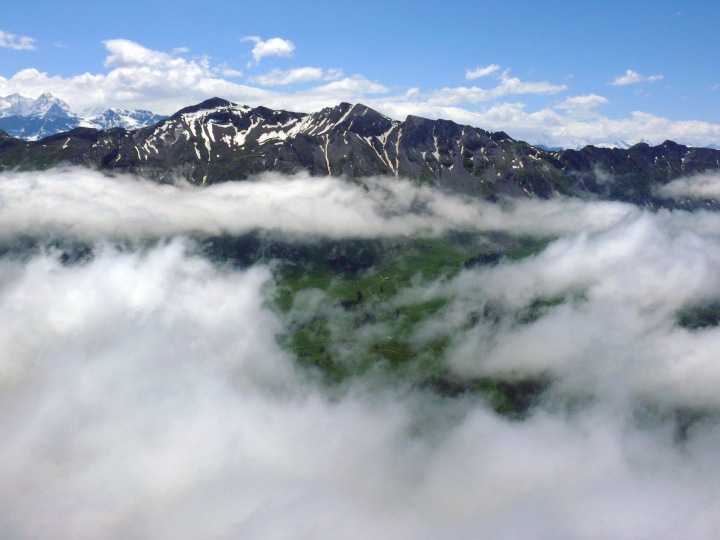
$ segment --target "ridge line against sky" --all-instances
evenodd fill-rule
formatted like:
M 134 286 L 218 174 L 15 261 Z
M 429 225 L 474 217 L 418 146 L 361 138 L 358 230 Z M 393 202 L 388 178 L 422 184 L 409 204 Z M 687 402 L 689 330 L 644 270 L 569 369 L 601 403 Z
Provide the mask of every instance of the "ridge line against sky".
M 354 11 L 319 1 L 300 6 L 287 2 L 269 2 L 261 7 L 215 2 L 125 2 L 86 9 L 76 0 L 57 6 L 31 0 L 22 6 L 7 6 L 0 30 L 0 95 L 18 93 L 32 98 L 49 91 L 80 112 L 96 107 L 143 108 L 164 115 L 214 96 L 249 105 L 310 112 L 345 101 L 365 104 L 400 121 L 410 114 L 431 118 L 444 118 L 494 131 L 501 130 L 531 143 L 570 147 L 586 144 L 647 141 L 656 144 L 668 139 L 695 146 L 720 145 L 720 63 L 713 59 L 720 41 L 711 21 L 720 19 L 720 5 L 708 2 L 635 2 L 631 5 L 551 1 L 539 6 L 524 2 L 492 3 L 461 1 L 425 4 L 365 2 Z

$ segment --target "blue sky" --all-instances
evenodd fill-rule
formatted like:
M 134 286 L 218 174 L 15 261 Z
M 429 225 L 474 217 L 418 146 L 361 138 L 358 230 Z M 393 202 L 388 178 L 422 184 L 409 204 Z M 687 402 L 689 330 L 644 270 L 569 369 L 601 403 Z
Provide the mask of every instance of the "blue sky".
M 536 2 L 379 2 L 250 2 L 188 1 L 46 2 L 30 0 L 5 4 L 0 29 L 0 95 L 16 92 L 33 97 L 46 90 L 69 102 L 74 111 L 100 106 L 143 108 L 166 114 L 215 94 L 243 103 L 310 112 L 343 101 L 362 102 L 400 120 L 408 114 L 453 119 L 535 142 L 564 145 L 621 140 L 659 142 L 669 138 L 696 145 L 720 144 L 720 2 L 703 1 L 685 2 L 657 1 L 613 2 L 558 1 Z

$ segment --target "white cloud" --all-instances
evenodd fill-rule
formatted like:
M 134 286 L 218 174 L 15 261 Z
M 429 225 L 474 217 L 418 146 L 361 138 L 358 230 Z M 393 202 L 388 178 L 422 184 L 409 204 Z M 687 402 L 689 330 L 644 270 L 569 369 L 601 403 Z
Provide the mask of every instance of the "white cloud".
M 350 540 L 356 538 L 593 538 L 714 539 L 719 526 L 720 474 L 718 470 L 718 328 L 687 332 L 673 324 L 673 312 L 685 302 L 720 294 L 720 218 L 712 212 L 645 212 L 631 205 L 568 200 L 516 201 L 516 207 L 464 204 L 476 210 L 473 220 L 496 220 L 498 230 L 520 231 L 526 225 L 552 226 L 563 235 L 536 256 L 463 271 L 455 277 L 407 285 L 407 295 L 447 294 L 450 303 L 427 323 L 455 330 L 448 362 L 458 372 L 526 375 L 548 370 L 556 379 L 546 399 L 523 420 L 507 420 L 478 399 L 439 399 L 421 389 L 383 382 L 378 390 L 374 372 L 329 393 L 279 347 L 277 337 L 297 327 L 298 321 L 269 310 L 276 285 L 271 271 L 262 265 L 239 270 L 200 257 L 191 242 L 176 238 L 140 247 L 111 241 L 143 232 L 174 235 L 186 215 L 185 231 L 220 214 L 218 221 L 238 219 L 258 204 L 268 210 L 258 226 L 272 228 L 295 203 L 306 231 L 314 218 L 331 220 L 339 207 L 359 211 L 367 198 L 388 205 L 375 215 L 391 223 L 387 210 L 409 207 L 422 194 L 447 202 L 445 195 L 392 179 L 367 191 L 336 179 L 301 178 L 297 188 L 316 189 L 305 198 L 272 178 L 230 185 L 224 193 L 192 189 L 181 204 L 180 188 L 106 178 L 92 170 L 2 175 L 2 211 L 28 210 L 14 231 L 0 227 L 7 245 L 27 232 L 61 239 L 85 228 L 96 231 L 91 257 L 81 263 L 65 264 L 53 249 L 0 258 L 0 521 L 4 535 L 13 538 L 306 538 Z M 547 308 L 535 322 L 520 324 L 507 318 L 536 298 L 567 294 L 576 300 Z M 509 310 L 497 324 L 468 326 L 468 315 L 490 301 Z M 708 417 L 686 426 L 677 423 L 678 411 L 710 406 Z M 349 237 L 373 220 L 350 218 Z M 358 326 L 357 312 L 334 311 Z M 434 207 L 421 219 L 436 220 L 441 212 Z M 431 329 L 422 326 L 415 337 L 420 343 Z M 456 220 L 462 213 L 448 206 L 446 214 Z
M 314 67 L 303 67 L 286 70 L 274 69 L 265 74 L 253 76 L 249 80 L 252 82 L 265 86 L 286 85 L 323 80 L 334 80 L 343 77 L 342 70 L 336 69 L 323 70 L 322 68 Z
M 582 227 L 592 231 L 624 218 L 636 211 L 633 206 L 616 203 L 597 203 L 590 205 L 577 201 L 518 201 L 509 208 L 452 195 L 396 179 L 369 179 L 361 184 L 349 183 L 333 177 L 314 178 L 302 173 L 291 178 L 278 174 L 267 174 L 252 181 L 223 183 L 201 188 L 184 185 L 162 185 L 128 176 L 107 177 L 100 173 L 82 168 L 71 168 L 44 172 L 0 173 L 2 188 L 0 195 L 0 239 L 18 235 L 35 235 L 47 230 L 59 235 L 71 234 L 85 240 L 105 238 L 142 238 L 146 236 L 167 236 L 194 232 L 243 234 L 256 229 L 274 230 L 294 234 L 321 234 L 332 237 L 390 237 L 411 234 L 441 235 L 451 229 L 490 230 L 506 229 L 516 233 L 535 235 L 561 234 Z M 411 211 L 418 205 L 426 209 L 422 215 Z
M 281 93 L 258 87 L 228 81 L 222 77 L 238 77 L 239 72 L 222 64 L 213 67 L 207 57 L 188 59 L 180 53 L 173 54 L 149 49 L 129 40 L 118 39 L 103 42 L 109 53 L 104 63 L 110 70 L 104 74 L 85 74 L 64 78 L 31 68 L 19 71 L 10 78 L 0 77 L 0 96 L 16 92 L 29 96 L 37 96 L 44 92 L 50 92 L 68 102 L 73 110 L 80 111 L 96 107 L 144 108 L 162 114 L 171 114 L 184 107 L 217 96 L 239 103 L 311 112 L 344 101 L 359 102 L 368 94 L 386 93 L 388 88 L 359 74 L 337 80 L 342 74 L 341 70 L 332 69 L 324 70 L 322 80 L 332 82 L 294 93 Z M 300 71 L 289 75 L 302 78 L 307 72 Z
M 497 72 L 502 67 L 496 64 L 492 64 L 484 67 L 480 66 L 473 70 L 466 70 L 466 79 L 470 80 L 490 75 Z
M 626 117 L 609 118 L 597 113 L 596 108 L 604 98 L 595 94 L 569 97 L 558 105 L 531 110 L 523 103 L 501 101 L 508 96 L 530 95 L 549 96 L 567 90 L 567 86 L 541 81 L 523 81 L 504 72 L 493 88 L 463 87 L 427 91 L 417 88 L 396 90 L 358 74 L 325 83 L 342 75 L 340 70 L 316 68 L 298 68 L 259 75 L 268 83 L 307 79 L 323 73 L 322 84 L 308 88 L 284 91 L 233 82 L 225 78 L 240 76 L 238 71 L 224 64 L 212 65 L 207 57 L 187 57 L 181 48 L 172 53 L 152 50 L 131 41 L 118 39 L 104 42 L 108 52 L 105 73 L 88 73 L 67 77 L 42 72 L 32 68 L 19 71 L 9 78 L 0 77 L 0 96 L 16 92 L 28 96 L 37 96 L 44 92 L 51 92 L 69 103 L 73 110 L 80 111 L 96 107 L 145 108 L 161 114 L 172 114 L 181 108 L 216 96 L 246 105 L 310 112 L 345 101 L 354 103 L 361 102 L 397 119 L 404 120 L 408 114 L 433 118 L 444 118 L 494 131 L 503 130 L 515 138 L 550 146 L 573 147 L 596 143 L 610 143 L 621 140 L 633 143 L 645 140 L 657 144 L 669 138 L 693 146 L 720 144 L 720 124 L 700 121 L 674 121 L 637 110 Z M 470 110 L 459 105 L 485 103 L 485 109 Z
M 384 93 L 390 90 L 385 86 L 379 83 L 371 81 L 360 75 L 354 75 L 316 87 L 312 91 L 323 93 L 325 92 L 332 93 L 336 92 L 348 95 L 357 94 Z
M 594 109 L 609 102 L 608 98 L 594 94 L 575 96 L 566 98 L 563 102 L 555 106 L 555 108 L 567 111 L 566 115 L 576 118 L 588 118 L 597 117 L 598 113 Z
M 19 36 L 0 30 L 0 48 L 8 48 L 16 50 L 32 50 L 36 49 L 34 38 L 23 36 Z
M 22 70 L 9 78 L 0 77 L 0 96 L 15 92 L 27 95 L 38 95 L 44 92 L 50 92 L 68 102 L 73 110 L 79 111 L 98 106 L 148 109 L 161 114 L 170 114 L 185 106 L 216 96 L 220 96 L 243 103 L 260 104 L 271 100 L 272 93 L 258 88 L 233 83 L 218 77 L 207 58 L 188 59 L 180 55 L 151 50 L 129 40 L 116 39 L 103 42 L 109 53 L 104 62 L 110 70 L 104 74 L 85 73 L 67 78 L 38 71 L 33 68 Z
M 433 118 L 443 118 L 493 131 L 503 130 L 515 138 L 533 143 L 572 148 L 589 144 L 611 143 L 615 141 L 629 141 L 633 143 L 645 140 L 655 145 L 669 139 L 691 146 L 705 146 L 720 143 L 720 124 L 702 121 L 676 121 L 639 111 L 634 111 L 626 118 L 611 118 L 598 114 L 579 115 L 572 109 L 566 115 L 549 107 L 529 112 L 525 103 L 496 103 L 481 111 L 471 111 L 460 107 L 448 106 L 440 100 L 427 101 L 402 99 L 392 100 L 377 99 L 366 103 L 393 118 L 404 118 L 409 114 Z
M 243 76 L 243 72 L 234 68 L 230 66 L 226 63 L 222 63 L 211 67 L 211 71 L 216 74 L 220 75 L 224 77 L 235 78 Z
M 389 88 L 378 82 L 372 81 L 361 75 L 357 74 L 348 77 L 291 93 L 277 95 L 277 98 L 270 102 L 270 106 L 274 106 L 282 109 L 299 110 L 306 112 L 319 110 L 324 107 L 336 105 L 341 102 L 361 103 L 372 104 L 374 99 L 367 95 L 388 93 Z
M 678 178 L 661 187 L 659 191 L 659 195 L 675 198 L 697 197 L 702 198 L 720 200 L 720 174 L 713 172 Z
M 639 83 L 644 81 L 651 82 L 655 82 L 663 79 L 664 75 L 660 74 L 647 76 L 644 76 L 639 73 L 632 70 L 628 69 L 624 75 L 616 77 L 610 84 L 617 86 L 621 86 Z
M 638 212 L 593 233 L 572 234 L 559 239 L 539 255 L 515 264 L 503 265 L 458 277 L 459 282 L 453 286 L 459 300 L 447 309 L 457 318 L 463 309 L 478 309 L 477 301 L 488 302 L 513 310 L 527 304 L 529 298 L 550 298 L 567 295 L 564 303 L 546 310 L 536 321 L 526 325 L 501 324 L 488 336 L 489 327 L 480 327 L 457 336 L 457 350 L 450 358 L 450 364 L 463 373 L 479 376 L 505 374 L 515 377 L 544 373 L 557 377 L 560 392 L 581 393 L 593 385 L 596 393 L 622 401 L 638 399 L 661 405 L 671 403 L 694 407 L 720 407 L 715 389 L 720 380 L 720 372 L 710 352 L 720 340 L 720 331 L 715 327 L 696 334 L 676 325 L 677 311 L 687 306 L 705 302 L 720 296 L 720 261 L 717 238 L 712 231 L 719 221 L 715 213 Z
M 466 103 L 475 103 L 493 100 L 509 95 L 533 94 L 540 95 L 556 94 L 567 89 L 567 85 L 557 85 L 547 82 L 532 82 L 522 81 L 516 77 L 510 77 L 506 71 L 502 75 L 497 86 L 490 89 L 480 88 L 476 86 L 468 87 L 445 88 L 431 92 L 427 96 L 427 102 L 431 104 L 456 105 Z
M 419 88 L 418 87 L 414 87 L 407 90 L 404 96 L 407 100 L 412 100 L 421 96 L 421 92 Z
M 291 41 L 276 37 L 265 41 L 257 36 L 245 36 L 241 41 L 250 41 L 255 44 L 251 52 L 254 60 L 254 64 L 258 65 L 263 58 L 275 56 L 284 57 L 291 57 L 295 50 L 295 46 Z
M 108 67 L 122 68 L 127 67 L 153 67 L 164 68 L 182 65 L 185 61 L 176 55 L 186 51 L 182 49 L 177 50 L 172 54 L 164 53 L 146 48 L 132 41 L 119 39 L 105 41 L 104 44 L 110 53 L 104 61 L 104 65 Z
M 621 85 L 625 85 L 638 83 L 642 81 L 643 77 L 638 73 L 632 70 L 627 69 L 625 75 L 616 77 L 611 84 L 620 86 Z
M 571 110 L 584 110 L 593 109 L 609 102 L 607 98 L 594 94 L 590 94 L 586 95 L 576 96 L 566 98 L 563 102 L 557 105 L 555 108 Z
M 233 77 L 233 78 L 242 76 L 243 72 L 233 68 L 225 67 L 220 67 L 220 66 L 213 71 L 215 71 L 225 77 Z

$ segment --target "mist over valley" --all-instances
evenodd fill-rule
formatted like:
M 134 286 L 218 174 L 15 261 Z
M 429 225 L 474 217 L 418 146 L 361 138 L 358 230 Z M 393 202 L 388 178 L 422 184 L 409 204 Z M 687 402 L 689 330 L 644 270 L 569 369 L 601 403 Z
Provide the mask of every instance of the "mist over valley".
M 73 167 L 0 173 L 0 441 L 0 535 L 9 538 L 195 538 L 199 537 L 390 538 L 605 538 L 609 537 L 712 538 L 718 529 L 720 372 L 715 354 L 720 344 L 720 216 L 700 203 L 687 211 L 565 196 L 503 198 L 495 202 L 395 177 L 344 178 L 268 173 L 246 180 L 199 187 L 182 180 L 161 184 L 134 176 Z M 670 181 L 661 196 L 712 201 L 716 172 Z

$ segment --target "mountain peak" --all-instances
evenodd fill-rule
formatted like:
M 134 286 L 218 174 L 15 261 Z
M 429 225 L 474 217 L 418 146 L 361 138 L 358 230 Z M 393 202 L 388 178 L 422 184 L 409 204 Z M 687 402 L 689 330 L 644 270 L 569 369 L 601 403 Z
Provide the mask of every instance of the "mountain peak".
M 97 129 L 104 129 L 121 128 L 130 130 L 137 129 L 157 123 L 165 118 L 146 110 L 129 110 L 114 108 L 103 110 L 91 116 L 85 118 L 80 124 L 81 127 L 89 127 Z
M 222 98 L 214 97 L 192 106 L 186 107 L 173 114 L 170 118 L 174 119 L 185 114 L 189 114 L 205 110 L 210 110 L 222 107 L 228 107 L 236 105 L 236 104 Z
M 16 93 L 4 97 L 0 97 L 0 117 L 20 116 L 21 117 L 37 116 L 44 117 L 70 117 L 75 115 L 71 113 L 69 105 L 65 102 L 49 93 L 43 93 L 37 99 L 28 98 Z
M 338 130 L 342 131 L 349 130 L 363 137 L 376 136 L 386 132 L 395 124 L 393 120 L 362 104 L 352 104 L 343 102 L 333 107 L 327 107 L 309 116 L 312 127 L 309 132 L 314 135 L 322 134 Z

